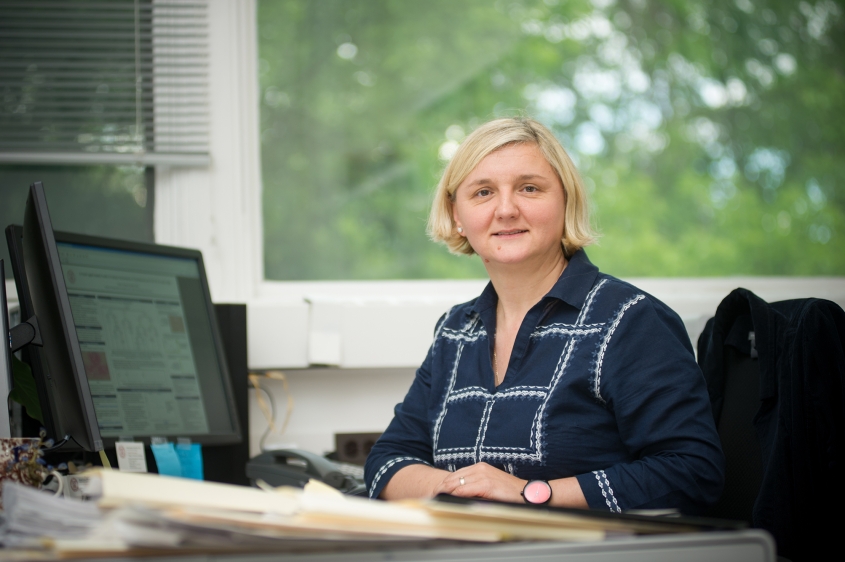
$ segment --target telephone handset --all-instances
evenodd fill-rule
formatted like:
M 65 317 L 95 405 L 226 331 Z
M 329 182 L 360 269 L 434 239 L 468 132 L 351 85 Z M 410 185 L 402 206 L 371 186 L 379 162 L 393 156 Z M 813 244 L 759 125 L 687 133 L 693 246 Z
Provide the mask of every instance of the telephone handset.
M 260 479 L 273 486 L 285 485 L 299 487 L 303 487 L 309 479 L 315 478 L 347 494 L 356 495 L 366 495 L 366 490 L 362 476 L 351 474 L 349 468 L 314 453 L 298 449 L 280 449 L 265 452 L 253 458 L 247 463 L 246 470 L 247 476 L 253 484 Z

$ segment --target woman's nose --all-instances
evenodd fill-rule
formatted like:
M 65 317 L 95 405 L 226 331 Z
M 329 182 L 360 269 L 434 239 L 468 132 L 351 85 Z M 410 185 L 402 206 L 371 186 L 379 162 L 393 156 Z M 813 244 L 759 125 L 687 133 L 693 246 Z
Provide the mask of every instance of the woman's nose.
M 518 209 L 513 193 L 508 190 L 502 190 L 498 199 L 497 212 L 497 218 L 503 219 L 508 218 L 512 218 L 518 214 Z

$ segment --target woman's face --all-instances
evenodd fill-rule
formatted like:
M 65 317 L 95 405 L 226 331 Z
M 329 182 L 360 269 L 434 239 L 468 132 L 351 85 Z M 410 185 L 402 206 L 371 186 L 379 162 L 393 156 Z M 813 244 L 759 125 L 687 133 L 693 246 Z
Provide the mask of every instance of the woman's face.
M 499 264 L 540 264 L 549 259 L 558 259 L 562 252 L 561 241 L 564 225 L 564 210 L 565 198 L 562 184 L 556 173 L 535 144 L 515 144 L 503 147 L 486 156 L 457 188 L 453 205 L 453 218 L 475 251 L 489 268 Z

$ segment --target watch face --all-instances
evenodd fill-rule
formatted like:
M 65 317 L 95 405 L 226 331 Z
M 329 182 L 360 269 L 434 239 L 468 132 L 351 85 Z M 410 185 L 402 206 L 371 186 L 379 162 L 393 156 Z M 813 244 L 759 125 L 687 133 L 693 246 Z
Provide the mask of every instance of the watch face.
M 528 482 L 525 487 L 523 493 L 526 502 L 534 504 L 543 504 L 549 501 L 551 497 L 551 487 L 547 482 L 539 480 Z

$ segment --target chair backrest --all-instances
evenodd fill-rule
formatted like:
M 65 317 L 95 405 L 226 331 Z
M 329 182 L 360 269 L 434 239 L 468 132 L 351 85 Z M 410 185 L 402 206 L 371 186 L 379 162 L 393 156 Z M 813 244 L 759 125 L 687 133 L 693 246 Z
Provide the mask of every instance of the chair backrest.
M 759 492 L 763 474 L 762 452 L 752 422 L 760 404 L 760 380 L 758 360 L 738 349 L 727 346 L 724 355 L 725 382 L 722 409 L 716 424 L 726 461 L 725 486 L 721 499 L 710 509 L 709 516 L 746 521 L 751 525 L 753 506 Z
M 840 518 L 828 492 L 836 489 L 835 479 L 845 468 L 845 311 L 832 301 L 810 298 L 767 303 L 746 289 L 736 289 L 722 301 L 698 341 L 698 359 L 706 379 L 714 416 L 726 458 L 726 482 L 723 496 L 709 515 L 749 521 L 752 526 L 770 531 L 776 541 L 779 555 L 796 561 L 816 559 L 816 551 L 839 548 Z

